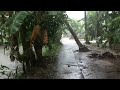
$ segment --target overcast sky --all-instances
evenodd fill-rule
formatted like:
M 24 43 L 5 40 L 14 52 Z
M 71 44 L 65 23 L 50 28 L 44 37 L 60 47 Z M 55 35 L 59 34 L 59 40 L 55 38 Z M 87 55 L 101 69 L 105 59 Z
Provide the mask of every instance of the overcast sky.
M 69 18 L 79 20 L 83 18 L 84 16 L 84 11 L 66 11 L 67 14 Z

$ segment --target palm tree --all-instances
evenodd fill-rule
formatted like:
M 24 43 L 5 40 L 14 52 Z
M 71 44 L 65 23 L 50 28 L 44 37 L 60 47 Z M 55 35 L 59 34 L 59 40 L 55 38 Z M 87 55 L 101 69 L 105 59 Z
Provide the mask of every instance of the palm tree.
M 83 45 L 82 44 L 77 37 L 74 31 L 70 25 L 69 24 L 67 20 L 66 19 L 65 23 L 68 29 L 72 35 L 76 42 L 79 48 L 79 51 L 85 51 L 83 52 L 87 51 L 86 52 L 90 50 Z
M 84 43 L 89 44 L 90 44 L 89 40 L 88 39 L 88 33 L 87 26 L 87 22 L 86 11 L 84 12 L 85 18 L 85 38 L 86 42 Z

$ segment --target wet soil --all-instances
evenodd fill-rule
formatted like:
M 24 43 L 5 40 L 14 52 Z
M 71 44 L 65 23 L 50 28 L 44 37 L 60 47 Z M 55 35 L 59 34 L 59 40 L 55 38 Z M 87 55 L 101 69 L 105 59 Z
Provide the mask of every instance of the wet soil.
M 119 55 L 118 51 L 117 54 L 114 50 L 99 48 L 94 45 L 85 45 L 91 50 L 88 52 L 78 52 L 75 50 L 79 50 L 79 49 L 74 40 L 70 40 L 66 38 L 67 39 L 63 39 L 60 41 L 64 44 L 63 45 L 58 56 L 57 57 L 54 63 L 48 64 L 47 68 L 39 68 L 32 70 L 34 71 L 32 75 L 28 75 L 27 79 L 61 79 L 119 79 L 120 77 L 120 65 L 119 67 L 120 62 L 120 58 L 115 59 L 111 58 L 107 58 L 103 59 L 92 58 L 88 57 L 89 54 L 94 53 L 98 53 L 100 54 L 108 51 L 111 52 L 116 55 Z M 84 41 L 80 41 L 83 43 L 84 43 Z
M 89 55 L 93 53 L 102 54 L 106 52 L 109 52 L 114 54 L 115 55 L 120 55 L 120 52 L 116 52 L 113 50 L 102 48 L 97 47 L 95 44 L 86 45 L 90 51 L 88 52 L 77 52 L 79 49 L 76 43 L 73 39 L 72 39 L 65 38 L 60 41 L 63 43 L 63 44 L 60 50 L 59 54 L 53 62 L 48 62 L 50 61 L 49 58 L 45 65 L 43 62 L 43 66 L 42 66 L 31 68 L 30 72 L 27 73 L 27 75 L 26 79 L 120 79 L 120 57 L 115 58 L 101 58 L 103 59 L 98 58 L 94 58 L 88 57 Z M 1 56 L 0 59 L 0 63 L 5 64 L 9 66 L 15 67 L 13 66 L 17 65 L 12 63 L 8 60 L 7 52 L 5 56 L 4 55 L 2 51 L 4 50 L 0 49 Z M 84 41 L 80 41 L 83 43 L 84 43 Z

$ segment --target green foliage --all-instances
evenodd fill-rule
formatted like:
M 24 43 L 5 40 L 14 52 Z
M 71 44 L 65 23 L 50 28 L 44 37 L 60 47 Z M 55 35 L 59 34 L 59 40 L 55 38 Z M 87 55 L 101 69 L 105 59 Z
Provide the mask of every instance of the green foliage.
M 24 24 L 25 28 L 26 26 L 27 34 L 27 39 L 30 39 L 31 34 L 33 29 L 37 22 L 40 22 L 40 25 L 42 28 L 43 31 L 45 27 L 47 27 L 49 31 L 48 30 L 49 38 L 54 38 L 56 37 L 55 34 L 60 27 L 64 24 L 64 19 L 66 19 L 66 16 L 65 11 L 44 11 L 44 13 L 41 11 L 19 11 L 15 13 L 11 16 L 13 17 L 8 17 L 10 18 L 6 19 L 6 21 L 0 28 L 2 31 L 3 29 L 10 33 L 10 35 L 14 34 L 18 31 L 19 31 L 22 24 Z M 44 20 L 40 19 L 40 15 L 42 15 L 42 13 L 46 16 Z M 1 12 L 2 15 L 5 12 Z M 8 29 L 5 28 L 8 27 Z
M 62 31 L 64 31 L 60 28 L 64 26 L 64 21 L 67 17 L 67 15 L 63 12 L 65 11 L 49 11 L 47 15 L 46 16 L 46 21 L 45 19 L 44 24 L 46 24 L 45 28 L 46 26 L 48 29 L 48 34 L 49 44 L 55 43 L 59 43 L 62 35 Z M 42 26 L 44 26 L 43 24 Z
M 96 37 L 96 26 L 98 21 L 98 28 L 97 26 L 99 35 L 102 39 L 103 40 L 107 40 L 107 41 L 104 45 L 108 43 L 109 43 L 111 37 L 113 37 L 113 40 L 112 40 L 115 45 L 116 42 L 116 44 L 120 42 L 119 37 L 120 39 L 120 33 L 119 35 L 120 31 L 120 28 L 119 30 L 120 26 L 120 15 L 119 11 L 100 11 L 96 12 L 98 13 L 98 17 L 97 14 L 93 11 L 89 11 L 87 15 L 87 20 L 89 21 L 87 21 L 89 33 L 89 35 L 93 37 L 93 36 Z
M 5 34 L 6 33 L 9 37 L 18 32 L 20 34 L 16 36 L 19 36 L 19 43 L 20 45 L 20 40 L 22 39 L 20 35 L 22 34 L 20 32 L 24 33 L 22 37 L 25 37 L 24 42 L 27 42 L 27 40 L 30 40 L 34 26 L 36 26 L 38 24 L 40 25 L 42 32 L 44 29 L 48 29 L 48 32 L 49 46 L 50 44 L 52 49 L 48 50 L 46 55 L 48 55 L 52 56 L 56 55 L 57 50 L 59 46 L 58 46 L 58 44 L 60 41 L 63 29 L 62 31 L 61 27 L 64 26 L 64 20 L 68 19 L 67 18 L 67 14 L 66 16 L 65 11 L 51 11 L 53 12 L 49 11 L 31 11 L 33 12 L 27 11 L 19 11 L 17 12 L 12 14 L 12 16 L 8 17 L 5 22 L 0 28 L 0 30 L 3 30 Z M 25 47 L 27 48 L 26 51 L 24 51 L 23 55 L 18 55 L 18 58 L 20 62 L 25 62 L 29 61 L 29 60 L 31 53 L 28 49 L 30 47 Z M 23 43 L 22 45 L 24 46 Z M 57 44 L 57 45 L 53 45 L 56 44 Z
M 61 45 L 55 44 L 50 45 L 53 46 L 51 48 L 53 49 L 49 49 L 49 47 L 43 47 L 42 53 L 43 51 L 43 56 L 51 56 L 56 57 L 54 56 L 58 55 L 59 51 L 61 47 Z
M 72 27 L 77 36 L 78 36 L 78 39 L 79 37 L 83 37 L 84 36 L 85 29 L 84 28 L 85 25 L 84 25 L 84 21 L 82 20 L 81 21 L 77 21 L 78 20 L 68 19 L 68 20 L 72 28 Z M 71 34 L 70 34 L 70 37 L 72 37 Z M 70 32 L 69 32 L 70 33 Z
M 44 56 L 48 56 L 49 55 L 48 50 L 49 52 L 49 47 L 45 46 L 42 48 L 42 55 Z
M 23 22 L 27 15 L 32 14 L 26 11 L 21 11 L 17 13 L 17 14 L 13 19 L 13 24 L 12 22 L 10 28 L 12 29 L 10 30 L 11 34 L 15 34 L 18 30 L 19 31 L 20 28 Z

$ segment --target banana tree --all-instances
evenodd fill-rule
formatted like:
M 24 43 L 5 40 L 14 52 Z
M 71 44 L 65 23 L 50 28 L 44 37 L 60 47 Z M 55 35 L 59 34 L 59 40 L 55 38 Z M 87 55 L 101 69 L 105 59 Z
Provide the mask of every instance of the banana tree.
M 23 61 L 23 65 L 25 61 L 25 63 L 26 63 L 28 67 L 36 62 L 35 55 L 33 52 L 33 49 L 30 47 L 31 37 L 34 31 L 34 27 L 38 26 L 37 25 L 41 27 L 36 30 L 37 32 L 37 30 L 41 32 L 40 35 L 41 33 L 41 38 L 37 37 L 37 40 L 35 40 L 33 46 L 38 49 L 35 49 L 35 50 L 36 54 L 39 52 L 41 52 L 43 44 L 44 44 L 43 42 L 45 32 L 46 32 L 45 28 L 47 27 L 49 29 L 48 31 L 48 35 L 51 40 L 51 38 L 55 39 L 57 37 L 56 34 L 63 23 L 63 19 L 66 18 L 64 14 L 63 15 L 64 11 L 20 11 L 16 13 L 12 16 L 13 17 L 8 18 L 7 23 L 6 21 L 4 25 L 2 25 L 0 29 L 2 29 L 7 26 L 7 27 L 11 27 L 10 28 L 11 37 L 13 38 L 13 37 L 17 39 L 18 40 L 16 41 L 22 40 L 19 43 L 22 43 L 23 49 L 23 55 L 17 55 L 22 57 L 18 57 L 19 59 Z M 13 47 L 14 49 L 16 45 L 18 47 L 18 42 L 17 42 L 16 42 L 14 46 Z M 41 56 L 39 57 L 43 56 L 41 55 L 42 53 L 39 53 L 39 56 L 37 55 L 38 57 Z M 13 40 L 14 43 L 16 40 Z M 24 69 L 25 71 L 25 68 Z
M 5 27 L 9 27 L 10 33 L 11 34 L 10 38 L 12 42 L 11 43 L 11 52 L 10 57 L 13 61 L 15 58 L 17 52 L 17 57 L 16 58 L 20 60 L 22 60 L 18 57 L 20 56 L 19 53 L 19 43 L 20 39 L 22 42 L 24 53 L 27 52 L 29 46 L 27 45 L 29 45 L 26 40 L 26 36 L 25 38 L 27 32 L 28 32 L 26 29 L 26 27 L 24 23 L 26 17 L 32 14 L 33 13 L 25 11 L 21 11 L 15 14 L 13 14 L 13 16 L 8 18 L 8 20 L 0 27 L 1 31 L 3 29 L 5 29 Z M 25 62 L 28 66 L 29 64 L 28 59 L 26 54 L 25 58 L 26 56 L 26 60 L 27 61 L 23 60 L 23 66 L 24 68 L 24 64 Z M 29 56 L 33 56 L 33 54 L 31 55 L 27 55 Z M 32 30 L 31 31 L 32 33 Z M 24 70 L 25 72 L 25 69 Z

